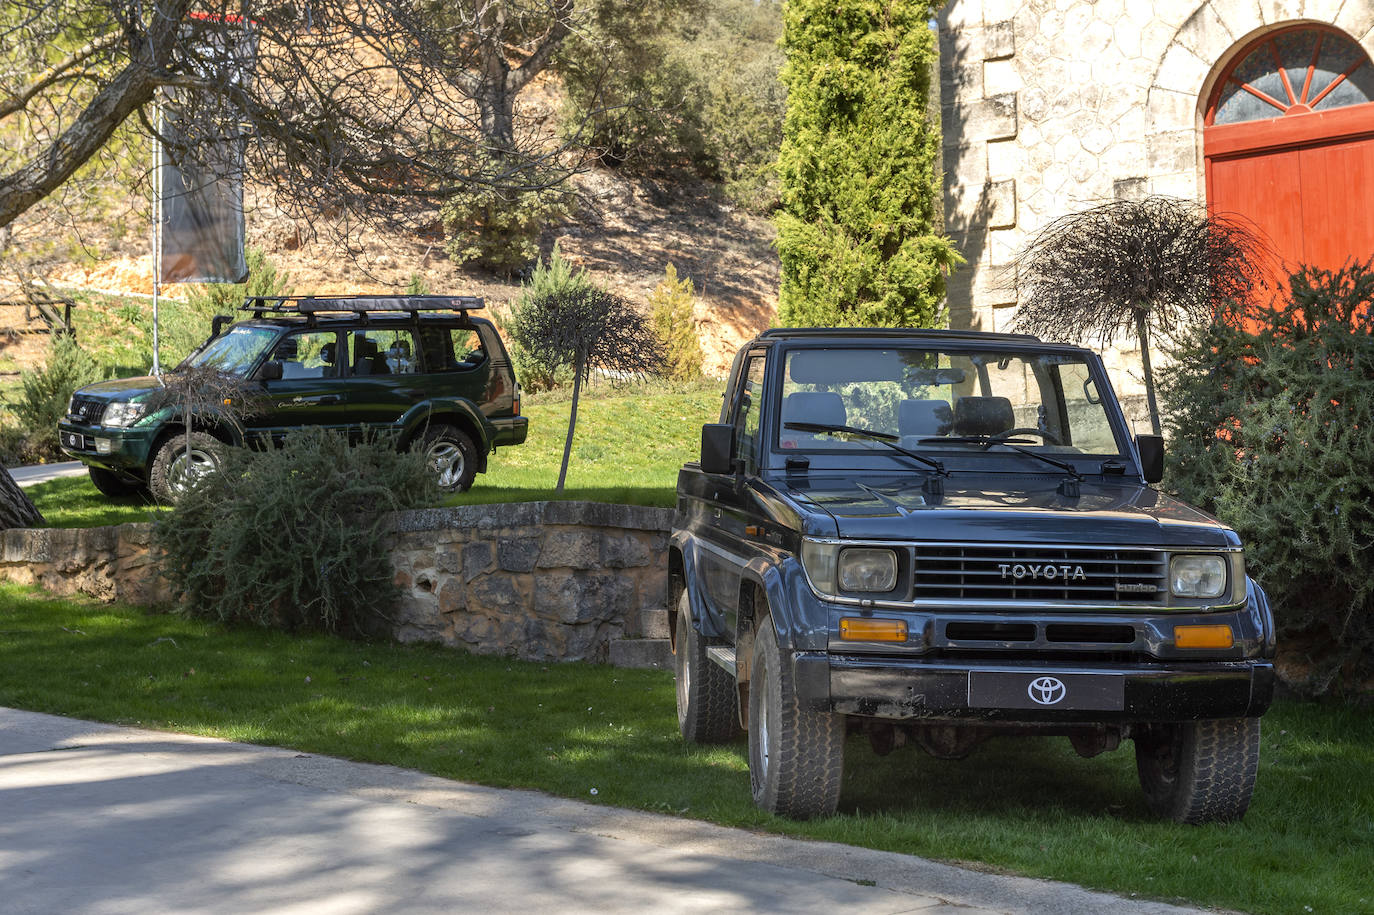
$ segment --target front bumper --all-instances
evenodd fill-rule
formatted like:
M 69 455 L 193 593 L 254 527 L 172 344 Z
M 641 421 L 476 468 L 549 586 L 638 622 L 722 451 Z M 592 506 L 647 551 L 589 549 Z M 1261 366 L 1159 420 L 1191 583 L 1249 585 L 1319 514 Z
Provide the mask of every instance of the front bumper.
M 797 691 L 817 705 L 848 715 L 884 719 L 975 719 L 981 722 L 1157 722 L 1260 716 L 1272 702 L 1275 679 L 1273 663 L 1265 660 L 1134 663 L 1124 664 L 1026 660 L 1013 662 L 899 659 L 803 651 L 794 655 Z M 1019 681 L 1027 687 L 1042 677 L 1069 683 L 1068 695 L 1051 706 L 1026 708 Z M 1096 695 L 1081 708 L 1075 698 L 1078 684 L 1109 686 L 1109 700 Z M 1003 707 L 990 706 L 984 682 L 1003 682 L 1009 687 Z
M 144 477 L 150 460 L 150 453 L 156 437 L 156 430 L 136 427 L 122 428 L 77 425 L 62 420 L 58 425 L 59 443 L 62 451 L 69 456 L 90 465 L 121 473 Z

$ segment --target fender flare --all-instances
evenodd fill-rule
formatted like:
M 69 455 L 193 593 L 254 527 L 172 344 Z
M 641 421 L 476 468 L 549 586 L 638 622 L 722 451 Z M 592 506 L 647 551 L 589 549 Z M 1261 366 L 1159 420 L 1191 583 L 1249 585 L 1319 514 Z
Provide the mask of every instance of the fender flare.
M 680 564 L 681 580 L 687 591 L 692 625 L 706 638 L 722 638 L 728 635 L 725 631 L 723 610 L 711 601 L 701 578 L 701 564 L 698 560 L 698 547 L 695 538 L 685 531 L 674 531 L 670 541 L 670 583 L 675 556 Z M 673 594 L 669 593 L 670 632 L 675 623 L 676 603 L 670 600 Z
M 487 468 L 487 457 L 493 449 L 495 429 L 472 401 L 459 398 L 422 401 L 412 406 L 398 421 L 401 433 L 398 443 L 398 450 L 407 449 L 418 438 L 422 436 L 430 425 L 444 423 L 454 425 L 471 436 L 478 454 L 478 472 L 485 472 Z
M 1263 657 L 1271 659 L 1275 657 L 1277 645 L 1276 625 L 1266 592 L 1254 579 L 1247 576 L 1247 608 L 1257 628 L 1262 634 L 1262 651 Z

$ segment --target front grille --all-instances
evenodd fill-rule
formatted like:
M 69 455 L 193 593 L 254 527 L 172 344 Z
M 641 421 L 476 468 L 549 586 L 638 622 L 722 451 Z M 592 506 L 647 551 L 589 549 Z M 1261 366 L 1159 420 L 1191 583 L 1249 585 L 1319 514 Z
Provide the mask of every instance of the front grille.
M 71 408 L 68 417 L 71 421 L 89 425 L 99 424 L 103 417 L 107 406 L 106 402 L 82 397 L 74 397 L 71 403 Z
M 976 600 L 1010 602 L 1076 602 L 1151 606 L 1163 604 L 1167 595 L 1167 558 L 1162 551 L 1134 549 L 1093 549 L 1078 547 L 951 545 L 917 545 L 915 549 L 914 597 L 919 600 Z

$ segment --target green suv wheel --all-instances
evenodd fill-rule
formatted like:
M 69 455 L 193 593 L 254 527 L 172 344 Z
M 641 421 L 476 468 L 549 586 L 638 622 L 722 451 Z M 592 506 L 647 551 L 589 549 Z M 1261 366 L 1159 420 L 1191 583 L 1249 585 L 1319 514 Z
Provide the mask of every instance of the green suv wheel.
M 161 444 L 158 450 L 150 471 L 149 488 L 158 502 L 169 503 L 175 502 L 195 480 L 218 469 L 220 465 L 219 449 L 223 443 L 206 433 L 192 432 L 189 436 L 185 434 L 173 435 Z
M 446 424 L 433 426 L 425 435 L 422 444 L 427 465 L 434 471 L 440 489 L 446 492 L 463 492 L 470 488 L 476 473 L 476 449 L 470 437 L 457 428 Z

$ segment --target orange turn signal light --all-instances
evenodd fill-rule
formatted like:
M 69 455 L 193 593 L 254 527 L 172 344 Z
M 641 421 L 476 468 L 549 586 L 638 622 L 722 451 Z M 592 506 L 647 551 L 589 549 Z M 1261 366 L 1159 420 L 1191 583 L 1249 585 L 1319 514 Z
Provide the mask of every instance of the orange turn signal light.
M 840 623 L 840 635 L 842 640 L 904 642 L 907 638 L 907 623 L 901 620 L 865 618 L 841 618 Z
M 1174 626 L 1174 641 L 1177 648 L 1190 649 L 1224 649 L 1232 647 L 1234 643 L 1234 637 L 1231 627 L 1225 624 L 1215 625 L 1196 625 Z

